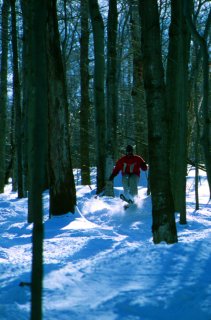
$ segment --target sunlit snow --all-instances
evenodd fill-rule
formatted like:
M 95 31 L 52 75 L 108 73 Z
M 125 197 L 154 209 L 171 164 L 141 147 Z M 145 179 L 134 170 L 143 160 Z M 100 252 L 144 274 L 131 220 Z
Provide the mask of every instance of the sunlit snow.
M 93 178 L 92 186 L 81 186 L 77 179 L 77 205 L 75 214 L 70 213 L 48 220 L 48 206 L 49 196 L 47 191 L 43 194 L 45 235 L 44 246 L 43 314 L 43 320 L 177 320 L 211 320 L 211 205 L 209 201 L 209 191 L 205 173 L 200 171 L 201 177 L 199 187 L 200 209 L 195 212 L 194 177 L 194 170 L 191 169 L 187 178 L 187 225 L 179 225 L 179 214 L 176 214 L 178 237 L 178 243 L 171 245 L 164 244 L 154 245 L 152 241 L 151 224 L 151 197 L 147 196 L 146 175 L 141 176 L 139 188 L 139 196 L 136 200 L 136 205 L 125 211 L 124 204 L 118 195 L 122 192 L 120 175 L 115 180 L 115 198 L 107 197 L 97 197 Z M 30 286 L 18 286 L 22 282 L 31 282 L 31 253 L 32 225 L 27 224 L 27 199 L 17 199 L 17 194 L 11 191 L 11 185 L 5 187 L 5 193 L 0 195 L 0 223 L 1 227 L 0 244 L 0 320 L 30 320 Z

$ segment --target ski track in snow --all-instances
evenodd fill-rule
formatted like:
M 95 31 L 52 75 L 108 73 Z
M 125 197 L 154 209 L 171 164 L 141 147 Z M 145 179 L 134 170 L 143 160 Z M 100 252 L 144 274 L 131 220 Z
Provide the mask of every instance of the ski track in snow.
M 139 188 L 139 197 L 136 201 L 136 206 L 125 211 L 118 195 L 123 191 L 117 180 L 115 187 L 115 198 L 95 196 L 94 189 L 91 191 L 89 187 L 77 186 L 77 207 L 74 215 L 68 214 L 48 220 L 48 193 L 44 193 L 45 229 L 44 252 L 43 313 L 43 319 L 48 320 L 60 319 L 87 320 L 158 320 L 173 319 L 211 320 L 211 278 L 210 274 L 211 260 L 211 206 L 208 202 L 206 179 L 201 180 L 200 211 L 194 212 L 194 188 L 192 187 L 193 177 L 188 179 L 187 212 L 188 225 L 180 225 L 177 215 L 178 244 L 170 245 L 163 243 L 155 246 L 152 241 L 151 226 L 151 203 L 150 196 L 146 196 L 146 181 Z M 30 287 L 20 287 L 19 283 L 23 281 L 30 282 L 31 256 L 31 238 L 32 226 L 26 223 L 27 217 L 27 204 L 26 199 L 17 200 L 17 195 L 9 190 L 9 185 L 4 195 L 0 195 L 0 221 L 1 231 L 0 244 L 0 319 L 5 320 L 22 320 L 29 319 L 30 299 Z

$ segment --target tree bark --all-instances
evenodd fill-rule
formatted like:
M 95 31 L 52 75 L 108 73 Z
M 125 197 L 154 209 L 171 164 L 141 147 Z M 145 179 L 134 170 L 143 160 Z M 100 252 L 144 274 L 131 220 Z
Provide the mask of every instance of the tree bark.
M 97 170 L 97 194 L 101 193 L 104 189 L 105 183 L 105 111 L 104 78 L 105 69 L 104 46 L 104 25 L 102 17 L 99 9 L 98 0 L 89 0 L 89 9 L 90 13 L 93 32 L 94 42 L 94 54 L 95 58 L 94 75 L 94 99 L 95 103 L 96 123 L 96 136 Z
M 135 134 L 136 150 L 137 154 L 142 155 L 144 159 L 148 159 L 148 149 L 147 144 L 148 146 L 147 135 L 147 114 L 145 94 L 144 88 L 143 71 L 143 61 L 141 45 L 141 37 L 140 18 L 138 10 L 137 1 L 135 0 L 130 0 L 130 16 L 131 34 L 132 42 L 133 64 L 133 85 L 131 95 L 132 95 L 133 107 L 135 115 L 134 117 L 135 121 Z
M 171 22 L 169 32 L 169 44 L 167 68 L 166 86 L 169 120 L 169 128 L 170 164 L 171 186 L 173 194 L 175 209 L 175 211 L 180 212 L 180 224 L 186 224 L 186 183 L 187 161 L 187 103 L 188 81 L 188 69 L 190 36 L 188 32 L 183 13 L 183 0 L 176 1 L 172 0 L 171 3 Z
M 22 150 L 23 146 L 22 135 L 22 114 L 21 105 L 20 82 L 19 78 L 18 55 L 17 33 L 16 24 L 16 17 L 15 0 L 10 0 L 11 7 L 12 29 L 12 40 L 13 62 L 13 100 L 15 116 L 15 167 L 14 169 L 15 179 L 17 179 L 17 185 L 18 197 L 21 198 L 24 196 L 23 183 L 23 178 L 22 155 Z
M 24 13 L 28 29 L 26 40 L 28 44 L 28 58 L 26 62 L 30 69 L 31 73 L 27 78 L 29 82 L 27 86 L 28 94 L 27 92 L 28 100 L 28 158 L 29 190 L 29 200 L 28 210 L 30 211 L 29 215 L 33 222 L 32 251 L 31 302 L 31 320 L 42 320 L 42 291 L 43 269 L 43 220 L 42 195 L 45 171 L 45 166 L 47 143 L 47 129 L 48 113 L 47 90 L 47 64 L 46 41 L 46 24 L 47 13 L 46 0 L 27 0 L 27 9 Z M 26 3 L 22 3 L 23 7 Z
M 70 212 L 74 213 L 76 201 L 76 193 L 72 167 L 70 148 L 70 136 L 68 114 L 68 107 L 66 87 L 66 82 L 60 46 L 56 5 L 56 0 L 48 0 L 48 36 L 47 40 L 48 44 L 48 90 L 49 94 L 48 98 L 49 110 L 49 166 L 50 204 L 50 215 L 60 215 Z
M 164 73 L 161 54 L 160 31 L 158 9 L 156 0 L 148 0 L 147 2 L 143 0 L 139 0 L 142 32 L 142 42 L 144 69 L 144 82 L 146 93 L 146 99 L 148 114 L 148 131 L 149 151 L 150 183 L 152 198 L 152 217 L 153 221 L 152 225 L 153 239 L 154 243 L 159 243 L 163 241 L 170 244 L 177 242 L 177 234 L 174 213 L 173 196 L 172 198 L 169 169 L 168 136 L 168 124 L 166 98 L 164 79 Z
M 1 55 L 1 63 L 0 86 L 0 124 L 1 122 L 0 129 L 0 193 L 4 193 L 5 178 L 5 174 L 6 152 L 5 148 L 6 144 L 6 132 L 7 110 L 7 85 L 8 63 L 8 57 L 7 59 L 8 53 L 8 20 L 10 1 L 8 0 L 4 0 L 2 7 L 2 21 L 1 42 L 1 46 L 2 50 Z
M 199 34 L 192 20 L 191 15 L 190 1 L 186 0 L 184 2 L 184 13 L 188 27 L 195 41 L 199 43 L 201 49 L 202 55 L 203 67 L 202 65 L 203 71 L 203 131 L 201 139 L 201 143 L 204 151 L 205 167 L 206 165 L 208 183 L 210 192 L 210 199 L 211 197 L 211 153 L 211 109 L 208 102 L 209 100 L 209 61 L 208 46 L 204 37 Z M 211 8 L 210 13 L 211 15 Z
M 80 51 L 80 59 L 81 93 L 80 120 L 80 148 L 81 170 L 81 180 L 82 185 L 90 185 L 90 166 L 89 151 L 90 143 L 89 139 L 90 135 L 89 128 L 90 104 L 89 97 L 89 64 L 88 53 L 89 41 L 88 18 L 89 14 L 88 9 L 88 0 L 81 0 L 81 28 Z
M 106 162 L 105 177 L 107 181 L 113 169 L 114 163 L 114 159 L 116 158 L 117 154 L 116 148 L 117 144 L 117 101 L 118 101 L 117 97 L 118 93 L 117 86 L 117 53 L 116 49 L 118 16 L 117 9 L 117 0 L 110 0 L 109 5 L 107 27 L 107 64 L 106 87 L 106 102 L 107 100 L 106 109 Z M 114 196 L 113 185 L 114 184 L 106 182 L 105 193 L 106 196 Z

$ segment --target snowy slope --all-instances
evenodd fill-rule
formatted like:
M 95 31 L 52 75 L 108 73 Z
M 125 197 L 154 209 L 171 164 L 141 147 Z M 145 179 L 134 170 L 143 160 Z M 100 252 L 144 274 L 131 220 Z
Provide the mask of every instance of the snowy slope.
M 194 204 L 194 171 L 190 171 L 187 183 L 187 213 L 188 224 L 183 226 L 177 224 L 179 243 L 172 245 L 161 244 L 155 246 L 152 241 L 151 226 L 151 199 L 146 194 L 146 175 L 142 175 L 139 188 L 139 196 L 136 207 L 125 211 L 119 196 L 122 190 L 119 175 L 115 180 L 115 198 L 104 197 L 100 198 L 95 196 L 94 186 L 81 186 L 79 179 L 77 187 L 77 204 L 76 213 L 48 219 L 48 192 L 44 194 L 45 224 L 44 263 L 43 319 L 48 320 L 82 320 L 158 320 L 173 319 L 211 320 L 211 205 L 209 201 L 207 181 L 202 171 L 200 183 L 200 210 L 195 213 Z M 16 193 L 11 192 L 11 186 L 7 185 L 4 195 L 0 195 L 0 224 L 1 228 L 0 249 L 0 320 L 22 320 L 29 319 L 30 311 L 30 290 L 28 286 L 20 287 L 19 283 L 23 281 L 30 282 L 31 256 L 31 238 L 32 226 L 26 223 L 27 211 L 27 203 L 26 199 L 19 200 Z

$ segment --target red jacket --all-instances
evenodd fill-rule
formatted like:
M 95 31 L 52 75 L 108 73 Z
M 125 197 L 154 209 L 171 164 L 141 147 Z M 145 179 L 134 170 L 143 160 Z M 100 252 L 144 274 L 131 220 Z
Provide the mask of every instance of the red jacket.
M 125 155 L 117 161 L 116 165 L 112 172 L 112 178 L 114 177 L 121 171 L 123 175 L 126 174 L 130 174 L 132 173 L 138 175 L 136 176 L 140 176 L 140 170 L 141 168 L 144 172 L 145 171 L 147 170 L 147 166 L 145 162 L 140 156 L 136 155 Z

